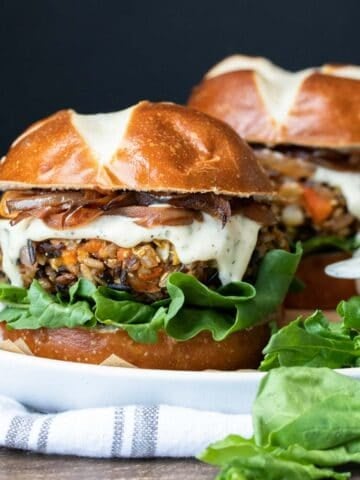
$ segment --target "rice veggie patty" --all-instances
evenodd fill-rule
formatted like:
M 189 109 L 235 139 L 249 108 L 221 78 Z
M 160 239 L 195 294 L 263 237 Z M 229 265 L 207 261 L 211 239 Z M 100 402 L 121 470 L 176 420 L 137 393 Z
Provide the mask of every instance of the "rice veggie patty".
M 318 180 L 315 174 L 318 168 L 322 168 L 334 173 L 348 172 L 355 176 L 360 173 L 360 153 L 347 155 L 325 150 L 317 150 L 293 148 L 271 150 L 267 148 L 256 147 L 256 154 L 276 186 L 279 196 L 273 207 L 276 214 L 289 237 L 293 241 L 305 241 L 318 236 L 334 236 L 345 239 L 353 236 L 360 230 L 360 220 L 350 208 L 344 194 L 347 185 L 332 185 L 327 182 Z
M 166 280 L 170 273 L 181 272 L 192 275 L 206 285 L 219 286 L 219 281 L 215 262 L 211 260 L 207 261 L 198 261 L 187 264 L 181 263 L 174 247 L 168 240 L 158 240 L 140 244 L 132 248 L 123 248 L 111 242 L 97 239 L 78 240 L 60 239 L 51 239 L 38 242 L 29 240 L 26 246 L 21 251 L 18 263 L 22 279 L 25 287 L 29 287 L 33 279 L 37 279 L 48 292 L 64 292 L 80 278 L 85 278 L 97 285 L 109 286 L 119 290 L 125 290 L 137 295 L 144 301 L 152 301 L 166 297 Z M 267 226 L 260 230 L 256 247 L 249 263 L 244 279 L 249 280 L 256 278 L 259 261 L 269 251 L 275 248 L 280 248 L 288 250 L 288 244 L 285 234 L 275 226 Z

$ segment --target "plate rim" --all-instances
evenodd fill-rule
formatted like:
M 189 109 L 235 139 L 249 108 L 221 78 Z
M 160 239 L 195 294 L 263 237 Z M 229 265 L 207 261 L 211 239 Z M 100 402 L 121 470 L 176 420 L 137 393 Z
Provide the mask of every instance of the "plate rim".
M 148 377 L 166 378 L 170 376 L 175 380 L 192 380 L 196 377 L 197 381 L 207 381 L 215 378 L 220 381 L 227 381 L 232 377 L 239 379 L 245 376 L 249 380 L 253 379 L 256 380 L 260 379 L 268 372 L 262 372 L 255 370 L 241 370 L 229 371 L 209 370 L 197 371 L 175 370 L 151 369 L 90 364 L 84 363 L 53 359 L 18 353 L 5 350 L 0 350 L 0 364 L 3 359 L 14 361 L 21 363 L 26 363 L 28 367 L 32 365 L 39 367 L 56 369 L 68 370 L 74 373 L 88 374 L 102 376 L 114 376 L 112 375 L 142 377 L 145 375 Z
M 145 375 L 149 378 L 167 379 L 171 375 L 172 379 L 178 381 L 185 381 L 197 379 L 196 381 L 203 382 L 215 379 L 220 382 L 226 382 L 232 379 L 238 380 L 243 379 L 259 381 L 269 372 L 250 369 L 235 370 L 229 371 L 211 370 L 195 371 L 175 370 L 151 369 L 102 365 L 91 364 L 46 358 L 23 354 L 0 349 L 0 365 L 2 359 L 14 361 L 16 359 L 16 363 L 26 363 L 28 367 L 32 365 L 36 367 L 48 368 L 56 370 L 60 369 L 70 371 L 71 373 L 88 374 L 92 376 L 102 376 L 106 377 L 115 375 L 122 376 L 142 377 Z M 348 367 L 346 368 L 334 369 L 334 371 L 350 376 L 356 376 L 360 379 L 360 367 Z

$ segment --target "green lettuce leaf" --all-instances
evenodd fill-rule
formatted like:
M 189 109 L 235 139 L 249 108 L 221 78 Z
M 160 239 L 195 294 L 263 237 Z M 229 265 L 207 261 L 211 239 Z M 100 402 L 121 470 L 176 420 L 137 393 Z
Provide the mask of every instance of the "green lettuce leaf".
M 264 446 L 272 446 L 287 449 L 289 445 L 299 445 L 307 450 L 326 450 L 346 445 L 360 438 L 360 382 L 326 368 L 292 367 L 294 368 L 281 368 L 273 370 L 261 380 L 253 408 L 253 420 L 256 444 Z M 328 465 L 335 465 L 330 457 Z M 359 460 L 359 449 L 354 460 Z
M 260 322 L 274 311 L 283 301 L 296 270 L 302 253 L 300 245 L 297 245 L 296 252 L 292 253 L 281 250 L 273 250 L 266 255 L 261 264 L 256 282 L 254 287 L 244 282 L 233 282 L 221 288 L 216 292 L 206 287 L 193 277 L 179 273 L 175 273 L 169 276 L 167 288 L 171 299 L 166 322 L 166 330 L 169 335 L 179 340 L 186 340 L 193 337 L 203 330 L 209 330 L 216 341 L 222 340 L 232 333 L 247 328 Z
M 333 470 L 326 468 L 318 468 L 313 464 L 300 461 L 296 458 L 291 458 L 291 455 L 285 450 L 278 448 L 260 446 L 256 444 L 254 438 L 246 439 L 236 435 L 230 435 L 224 439 L 211 445 L 203 452 L 197 458 L 207 463 L 219 466 L 223 468 L 221 472 L 216 478 L 220 480 L 283 480 L 287 479 L 296 480 L 326 479 L 344 480 L 350 477 L 348 473 L 338 473 Z
M 353 329 L 360 332 L 360 296 L 356 296 L 351 298 L 347 301 L 342 301 L 338 304 L 337 308 L 337 312 L 343 320 L 343 325 L 344 329 Z
M 162 307 L 158 308 L 138 302 L 134 301 L 131 296 L 126 292 L 121 292 L 105 287 L 99 287 L 92 296 L 95 303 L 94 313 L 97 321 L 102 324 L 119 328 L 126 330 L 133 340 L 142 343 L 155 343 L 157 340 L 157 331 L 163 327 L 166 314 L 166 310 Z
M 19 287 L 15 287 L 11 285 L 7 284 L 1 284 L 0 293 L 0 302 L 6 302 L 7 305 L 11 305 L 13 304 L 19 307 L 19 305 L 28 303 L 27 296 L 27 289 Z
M 338 368 L 346 366 L 351 366 L 355 365 L 356 361 L 360 356 L 360 349 L 356 348 L 353 339 L 341 332 L 339 326 L 333 324 L 328 321 L 319 310 L 305 320 L 299 318 L 281 329 L 273 335 L 264 350 L 265 357 L 260 366 L 260 370 L 265 371 L 282 366 L 304 366 Z
M 261 453 L 251 457 L 235 460 L 224 468 L 220 474 L 215 478 L 218 480 L 286 480 L 303 480 L 324 479 L 345 480 L 350 478 L 350 473 L 338 473 L 330 469 L 318 468 L 310 464 L 303 464 L 276 457 L 265 453 Z
M 69 292 L 69 303 L 72 304 L 78 299 L 88 300 L 91 304 L 91 300 L 97 289 L 93 283 L 81 277 L 75 284 L 70 287 Z
M 0 313 L 0 319 L 6 321 L 9 328 L 14 329 L 37 329 L 42 327 L 53 328 L 67 327 L 72 328 L 85 325 L 90 326 L 94 325 L 94 316 L 89 304 L 85 301 L 77 301 L 72 303 L 66 304 L 61 303 L 56 296 L 48 294 L 41 286 L 38 281 L 34 280 L 27 292 L 27 296 L 21 298 L 21 301 L 15 306 L 14 302 Z M 0 296 L 5 304 L 10 296 L 13 300 L 16 295 L 13 290 L 18 287 L 12 287 L 11 291 L 3 285 L 0 286 Z M 24 289 L 19 289 L 18 295 L 19 297 Z M 9 292 L 8 297 L 4 292 Z
M 0 315 L 0 319 L 6 321 L 9 328 L 18 329 L 57 328 L 92 327 L 99 324 L 123 329 L 137 342 L 151 343 L 156 342 L 159 330 L 165 330 L 168 335 L 179 341 L 192 338 L 202 331 L 209 331 L 215 340 L 223 340 L 232 333 L 262 322 L 269 315 L 282 303 L 301 257 L 301 249 L 298 245 L 295 253 L 278 250 L 271 251 L 263 258 L 255 286 L 245 282 L 234 282 L 220 288 L 216 291 L 210 289 L 193 277 L 179 272 L 169 275 L 167 283 L 169 298 L 149 305 L 139 302 L 128 293 L 105 287 L 95 287 L 89 280 L 81 279 L 69 289 L 69 294 L 67 299 L 60 295 L 52 295 L 46 292 L 36 280 L 28 290 L 3 284 L 0 285 L 0 300 L 8 306 Z
M 336 236 L 317 236 L 303 242 L 302 244 L 304 255 L 315 252 L 321 251 L 338 250 L 350 253 L 360 247 L 360 241 L 357 237 L 345 238 L 340 237 Z
M 352 462 L 360 463 L 360 382 L 326 368 L 293 367 L 274 369 L 262 379 L 253 408 L 254 438 L 245 439 L 237 435 L 231 435 L 224 439 L 209 446 L 198 458 L 208 463 L 222 467 L 218 479 L 254 479 L 271 480 L 328 478 L 339 479 L 349 478 L 350 473 L 337 473 L 332 468 Z
M 294 276 L 291 283 L 289 287 L 289 292 L 292 293 L 298 293 L 303 291 L 306 287 L 306 285 L 299 277 L 295 276 Z
M 317 311 L 305 319 L 300 317 L 286 326 L 277 331 L 270 339 L 263 352 L 265 357 L 260 366 L 260 370 L 266 371 L 283 366 L 303 366 L 337 368 L 356 366 L 360 364 L 360 297 L 353 297 L 347 301 L 342 301 L 338 306 L 337 310 L 341 318 L 341 322 L 335 323 L 330 322 L 321 311 Z

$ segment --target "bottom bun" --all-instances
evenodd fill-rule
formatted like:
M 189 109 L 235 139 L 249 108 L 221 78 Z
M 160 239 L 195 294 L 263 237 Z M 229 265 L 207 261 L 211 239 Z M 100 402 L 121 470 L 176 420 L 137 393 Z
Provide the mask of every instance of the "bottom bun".
M 207 369 L 226 370 L 257 368 L 262 358 L 262 351 L 270 336 L 270 329 L 268 324 L 263 324 L 233 334 L 223 341 L 214 341 L 208 332 L 203 332 L 188 341 L 179 342 L 160 332 L 157 344 L 144 344 L 133 341 L 123 330 L 90 329 L 81 328 L 69 329 L 65 328 L 55 329 L 21 330 L 7 330 L 5 323 L 0 323 L 0 338 L 14 342 L 23 340 L 35 356 L 61 360 L 94 364 L 109 363 L 105 361 L 114 356 L 119 357 L 119 365 L 122 361 L 140 368 L 179 370 L 203 370 Z
M 293 309 L 335 309 L 337 305 L 341 300 L 345 300 L 357 294 L 356 283 L 354 280 L 339 279 L 326 275 L 324 270 L 327 265 L 349 258 L 349 254 L 341 252 L 333 253 L 319 253 L 306 256 L 302 259 L 297 271 L 296 276 L 305 283 L 305 289 L 297 293 L 289 293 L 285 301 L 285 307 Z

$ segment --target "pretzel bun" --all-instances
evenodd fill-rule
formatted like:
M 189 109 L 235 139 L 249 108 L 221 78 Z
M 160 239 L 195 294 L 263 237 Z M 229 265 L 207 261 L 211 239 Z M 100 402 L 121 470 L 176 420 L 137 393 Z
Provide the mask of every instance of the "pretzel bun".
M 182 192 L 211 192 L 236 196 L 266 195 L 274 193 L 269 181 L 258 165 L 251 150 L 229 126 L 200 112 L 170 103 L 159 103 L 142 102 L 125 110 L 113 113 L 92 115 L 80 115 L 72 110 L 60 111 L 32 125 L 14 142 L 6 156 L 0 162 L 0 189 L 29 188 L 86 189 Z
M 210 192 L 240 197 L 273 195 L 274 190 L 268 178 L 259 165 L 250 147 L 226 124 L 203 113 L 170 103 L 142 102 L 126 110 L 114 113 L 93 115 L 80 115 L 71 110 L 64 110 L 36 123 L 16 140 L 0 163 L 0 190 L 29 188 L 120 190 L 191 193 Z M 261 359 L 261 352 L 269 337 L 268 323 L 235 333 L 223 341 L 214 341 L 208 332 L 201 333 L 192 339 L 179 342 L 160 331 L 157 343 L 147 344 L 134 342 L 125 330 L 102 328 L 70 328 L 26 330 L 7 330 L 5 323 L 0 323 L 0 334 L 7 345 L 22 340 L 34 356 L 78 362 L 101 364 L 114 357 L 122 364 L 145 368 L 187 370 L 219 369 L 226 370 L 257 367 Z
M 134 366 L 142 368 L 177 370 L 203 370 L 207 369 L 226 370 L 232 370 L 258 367 L 262 357 L 261 353 L 270 336 L 270 329 L 268 324 L 262 324 L 233 334 L 223 341 L 213 341 L 209 333 L 204 332 L 187 341 L 177 342 L 163 333 L 159 334 L 158 342 L 154 344 L 144 344 L 133 341 L 126 332 L 121 330 L 87 329 L 83 328 L 67 329 L 11 330 L 6 329 L 5 323 L 0 323 L 0 339 L 2 334 L 4 340 L 23 340 L 34 355 L 54 359 L 95 364 L 100 364 L 113 355 Z
M 193 91 L 188 102 L 189 105 L 224 121 L 234 128 L 237 133 L 250 142 L 270 145 L 289 144 L 316 147 L 356 149 L 360 147 L 360 67 L 352 65 L 324 65 L 318 68 L 312 68 L 294 73 L 281 69 L 265 58 L 235 55 L 225 59 L 211 69 L 206 75 L 203 80 Z
M 305 286 L 304 290 L 300 292 L 288 294 L 285 302 L 286 308 L 297 309 L 310 309 L 312 314 L 315 308 L 328 309 L 335 309 L 339 302 L 357 294 L 356 283 L 354 280 L 339 279 L 326 275 L 324 270 L 327 265 L 349 258 L 349 254 L 342 252 L 329 252 L 327 253 L 316 253 L 303 257 L 297 271 L 296 276 L 304 282 Z

